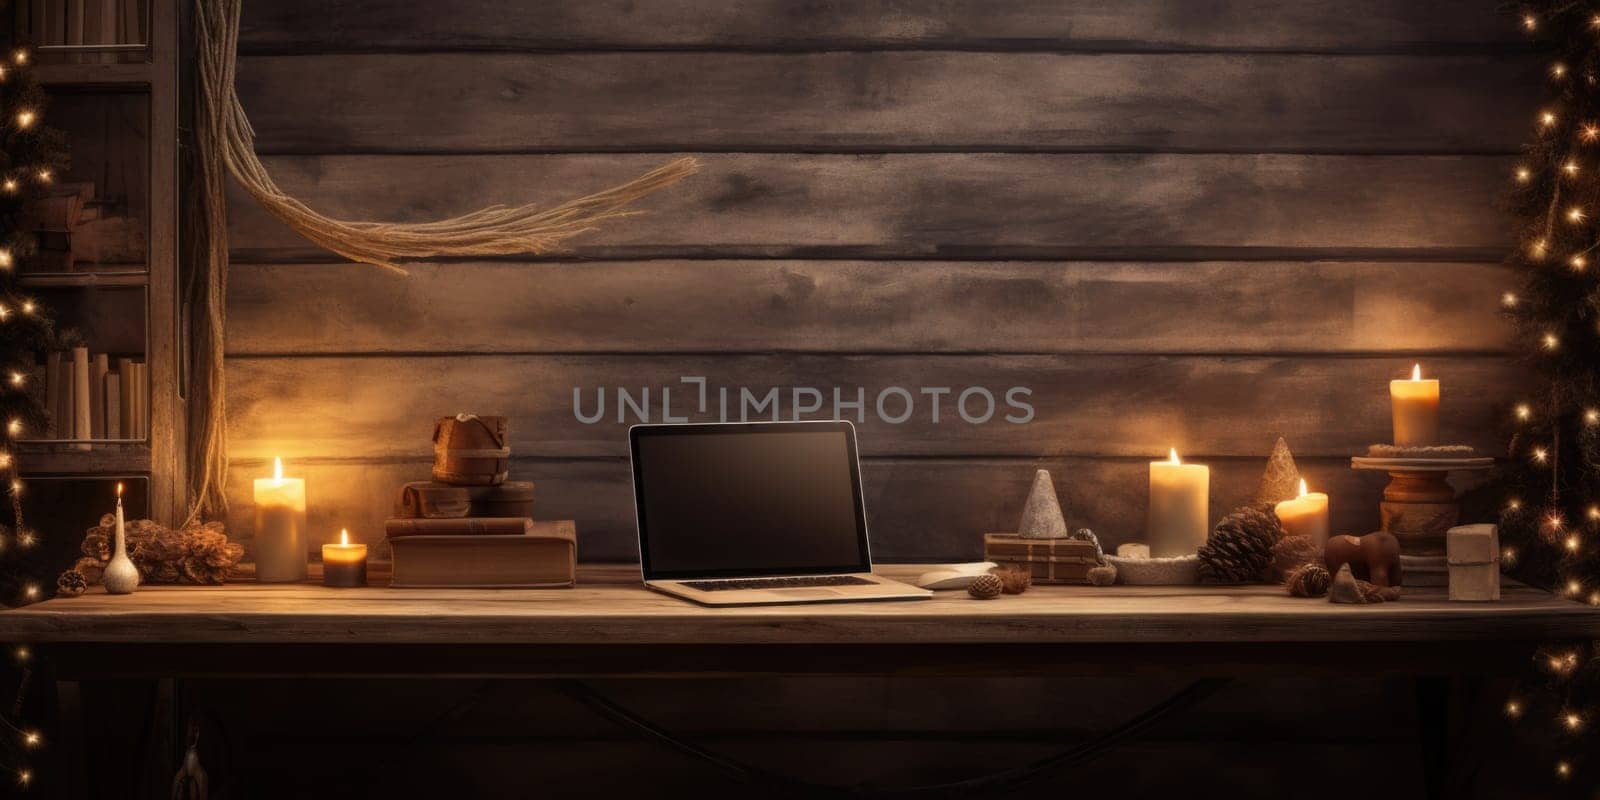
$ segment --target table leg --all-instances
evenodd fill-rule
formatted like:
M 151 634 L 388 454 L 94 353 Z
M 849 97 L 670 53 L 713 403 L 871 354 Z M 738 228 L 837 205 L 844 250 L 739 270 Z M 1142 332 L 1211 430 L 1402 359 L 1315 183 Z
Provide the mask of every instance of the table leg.
M 1416 679 L 1417 723 L 1417 741 L 1422 757 L 1422 779 L 1425 796 L 1430 800 L 1442 800 L 1447 796 L 1446 789 L 1450 781 L 1450 678 L 1420 677 Z
M 89 796 L 88 784 L 87 741 L 81 686 L 78 681 L 56 681 L 55 685 L 56 701 L 56 727 L 60 740 L 57 751 L 55 777 L 59 782 L 59 797 L 80 800 Z

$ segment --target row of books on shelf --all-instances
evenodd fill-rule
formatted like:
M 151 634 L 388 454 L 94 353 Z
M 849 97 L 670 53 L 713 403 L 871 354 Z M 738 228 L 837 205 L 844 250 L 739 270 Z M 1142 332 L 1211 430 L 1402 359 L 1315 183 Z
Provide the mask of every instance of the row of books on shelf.
M 148 366 L 142 361 L 124 357 L 114 358 L 104 353 L 91 354 L 86 346 L 45 353 L 45 407 L 51 417 L 44 437 L 51 439 L 143 439 L 147 437 Z
M 27 32 L 36 45 L 93 45 L 142 44 L 146 41 L 145 28 L 144 0 L 22 0 L 15 5 L 19 30 Z

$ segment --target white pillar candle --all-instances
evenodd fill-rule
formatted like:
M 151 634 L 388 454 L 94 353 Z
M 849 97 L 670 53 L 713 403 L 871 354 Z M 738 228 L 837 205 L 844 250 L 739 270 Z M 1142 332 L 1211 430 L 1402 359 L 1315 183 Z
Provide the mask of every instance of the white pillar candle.
M 1208 503 L 1209 499 L 1209 468 L 1203 465 L 1183 464 L 1173 448 L 1167 461 L 1158 461 L 1150 463 L 1147 537 L 1151 556 L 1159 558 L 1192 555 L 1206 541 L 1209 529 Z
M 307 543 L 305 483 L 304 479 L 283 477 L 281 459 L 274 457 L 274 477 L 254 479 L 254 512 L 257 580 L 261 582 L 284 582 L 304 580 L 307 576 L 308 547 Z
M 1329 533 L 1329 497 L 1324 493 L 1308 493 L 1305 479 L 1299 481 L 1299 497 L 1276 503 L 1275 511 L 1287 536 L 1307 536 L 1320 547 L 1326 544 Z
M 1411 380 L 1392 380 L 1390 386 L 1393 427 L 1393 445 L 1404 447 L 1423 447 L 1437 444 L 1440 391 L 1439 381 L 1434 379 L 1422 380 L 1419 364 L 1414 366 Z

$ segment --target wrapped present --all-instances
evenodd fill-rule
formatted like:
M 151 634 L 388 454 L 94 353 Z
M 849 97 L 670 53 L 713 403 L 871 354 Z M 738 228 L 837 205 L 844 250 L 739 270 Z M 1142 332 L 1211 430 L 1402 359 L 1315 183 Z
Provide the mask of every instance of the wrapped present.
M 1095 543 L 1087 540 L 1026 538 L 1012 533 L 985 533 L 984 538 L 984 560 L 994 562 L 1001 566 L 1015 566 L 1029 570 L 1035 584 L 1089 584 L 1089 570 L 1099 564 Z
M 1449 577 L 1449 599 L 1457 601 L 1495 601 L 1500 599 L 1500 552 L 1497 526 L 1490 524 L 1474 524 L 1452 527 L 1447 531 L 1446 540 Z

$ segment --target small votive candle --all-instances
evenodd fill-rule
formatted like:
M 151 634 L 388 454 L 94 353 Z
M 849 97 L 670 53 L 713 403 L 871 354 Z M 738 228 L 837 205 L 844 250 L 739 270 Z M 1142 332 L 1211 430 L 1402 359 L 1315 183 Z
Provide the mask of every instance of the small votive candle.
M 1287 536 L 1306 536 L 1319 547 L 1326 544 L 1329 534 L 1329 497 L 1324 493 L 1308 493 L 1306 481 L 1302 479 L 1299 484 L 1299 497 L 1277 503 L 1274 509 Z
M 1437 444 L 1439 423 L 1440 385 L 1438 380 L 1421 378 L 1420 365 L 1415 365 L 1410 380 L 1392 380 L 1390 385 L 1393 427 L 1393 444 L 1402 447 L 1423 447 Z
M 350 544 L 347 529 L 342 529 L 339 544 L 330 543 L 322 545 L 323 570 L 323 585 L 330 587 L 358 587 L 367 585 L 367 546 L 363 544 Z

